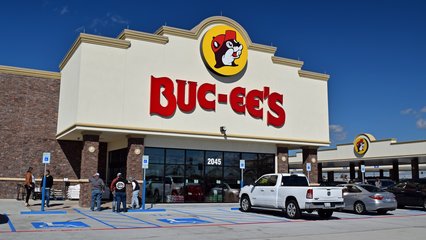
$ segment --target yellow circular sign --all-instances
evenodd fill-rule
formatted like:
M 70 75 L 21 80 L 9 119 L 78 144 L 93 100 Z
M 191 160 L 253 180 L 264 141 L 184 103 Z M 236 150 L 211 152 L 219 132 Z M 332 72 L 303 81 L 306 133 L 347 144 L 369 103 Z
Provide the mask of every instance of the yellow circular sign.
M 206 66 L 216 73 L 223 76 L 232 76 L 241 72 L 246 67 L 248 56 L 248 47 L 241 33 L 234 28 L 224 25 L 219 25 L 213 27 L 206 32 L 201 43 L 201 53 Z
M 355 139 L 353 143 L 354 145 L 354 150 L 357 154 L 362 155 L 364 155 L 367 151 L 369 147 L 369 143 L 365 136 L 360 136 L 356 138 Z

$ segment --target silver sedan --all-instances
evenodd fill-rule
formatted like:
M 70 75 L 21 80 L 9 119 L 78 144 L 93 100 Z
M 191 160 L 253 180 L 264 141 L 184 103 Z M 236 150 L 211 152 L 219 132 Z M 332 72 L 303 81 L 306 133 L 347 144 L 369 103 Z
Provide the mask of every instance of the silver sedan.
M 365 184 L 342 184 L 338 186 L 344 187 L 343 192 L 343 196 L 345 204 L 344 210 L 348 210 L 353 211 L 358 214 L 363 214 L 369 211 L 376 211 L 380 214 L 385 214 L 389 211 L 394 211 L 397 207 L 397 202 L 393 193 L 387 192 L 376 187 L 371 185 Z

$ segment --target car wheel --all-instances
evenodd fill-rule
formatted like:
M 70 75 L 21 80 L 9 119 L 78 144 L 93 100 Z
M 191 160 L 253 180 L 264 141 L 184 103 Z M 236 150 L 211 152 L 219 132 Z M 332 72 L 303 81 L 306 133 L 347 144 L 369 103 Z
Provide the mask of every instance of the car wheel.
M 290 200 L 287 202 L 286 209 L 286 215 L 291 219 L 295 219 L 300 218 L 301 214 L 300 209 L 296 201 L 294 200 Z
M 320 218 L 324 219 L 328 219 L 332 216 L 333 212 L 333 210 L 329 210 L 319 209 L 318 212 L 318 216 L 319 214 Z
M 358 214 L 364 214 L 366 211 L 364 203 L 360 202 L 356 202 L 354 206 L 354 211 Z
M 384 215 L 389 211 L 385 210 L 377 210 L 377 213 L 381 215 Z
M 251 203 L 249 197 L 245 195 L 245 196 L 242 197 L 240 204 L 241 210 L 244 212 L 249 212 L 251 209 Z
M 426 199 L 424 199 L 423 202 L 423 209 L 426 210 Z
M 405 207 L 405 205 L 399 204 L 398 203 L 397 208 L 400 208 L 401 209 Z

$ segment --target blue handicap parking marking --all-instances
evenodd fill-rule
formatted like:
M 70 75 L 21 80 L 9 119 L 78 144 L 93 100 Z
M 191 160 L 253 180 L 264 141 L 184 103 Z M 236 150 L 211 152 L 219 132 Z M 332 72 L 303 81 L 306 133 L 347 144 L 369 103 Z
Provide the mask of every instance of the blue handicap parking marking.
M 82 211 L 77 209 L 73 209 L 77 212 L 81 214 L 102 224 L 115 229 L 122 228 L 140 228 L 155 227 L 159 227 L 159 225 L 134 217 L 124 214 L 120 213 L 116 213 L 105 211 L 98 212 L 86 211 Z
M 52 229 L 63 228 L 85 228 L 90 227 L 90 226 L 80 221 L 75 221 L 71 222 L 32 222 L 33 227 L 37 229 L 47 229 L 54 228 Z
M 209 221 L 203 220 L 196 218 L 169 218 L 165 219 L 156 219 L 162 222 L 164 222 L 170 224 L 197 224 L 212 223 Z
M 181 211 L 175 210 L 175 211 L 183 213 L 195 215 L 199 217 L 211 219 L 215 221 L 226 222 L 226 223 L 235 224 L 257 223 L 278 222 L 288 222 L 289 220 L 282 217 L 278 217 L 271 215 L 266 215 L 254 213 L 247 213 L 225 209 L 207 208 L 201 209 L 192 209 L 189 211 Z
M 217 210 L 213 209 L 207 210 L 209 209 L 204 210 L 198 209 L 192 209 L 188 211 L 184 211 L 175 209 L 172 211 L 189 215 L 194 216 L 210 219 L 215 221 L 219 221 L 228 223 L 235 224 L 236 222 L 228 220 L 228 218 L 223 216 L 223 213 L 219 213 Z

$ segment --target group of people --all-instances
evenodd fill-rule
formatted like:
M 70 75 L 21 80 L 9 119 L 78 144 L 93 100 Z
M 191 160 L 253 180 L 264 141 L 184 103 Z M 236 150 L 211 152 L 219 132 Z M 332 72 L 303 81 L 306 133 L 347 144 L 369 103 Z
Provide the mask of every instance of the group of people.
M 127 212 L 126 199 L 126 184 L 132 184 L 132 195 L 131 208 L 139 208 L 139 199 L 138 199 L 140 187 L 138 182 L 134 179 L 130 177 L 128 181 L 121 173 L 118 173 L 111 183 L 110 190 L 113 194 L 112 209 L 113 212 Z M 101 206 L 102 193 L 104 192 L 105 186 L 103 180 L 99 177 L 99 173 L 95 173 L 89 180 L 92 187 L 91 204 L 90 210 L 95 211 L 95 202 L 96 204 L 96 210 L 101 211 Z
M 125 179 L 121 173 L 118 173 L 111 183 L 110 188 L 113 195 L 113 202 L 112 206 L 113 212 L 120 212 L 122 211 L 127 212 L 126 201 L 126 184 L 132 184 L 132 195 L 131 208 L 139 208 L 139 197 L 140 186 L 138 182 L 133 178 Z M 90 184 L 92 188 L 91 197 L 91 204 L 90 208 L 93 212 L 95 209 L 95 203 L 96 205 L 96 210 L 101 212 L 101 203 L 102 195 L 105 189 L 105 185 L 103 181 L 100 177 L 100 173 L 95 173 L 89 180 Z M 33 174 L 33 168 L 30 166 L 25 174 L 25 182 L 24 186 L 26 190 L 25 206 L 30 206 L 29 201 L 31 194 L 34 194 L 35 187 L 36 183 L 35 178 Z M 46 170 L 45 174 L 42 179 L 40 186 L 43 186 L 44 179 L 46 179 L 45 190 L 45 199 L 44 206 L 50 207 L 50 197 L 51 189 L 53 185 L 53 178 L 50 174 L 50 170 Z
M 35 178 L 32 172 L 33 168 L 31 167 L 30 166 L 25 174 L 25 181 L 24 186 L 26 190 L 25 206 L 30 206 L 29 201 L 31 194 L 34 194 L 35 187 L 36 183 Z M 46 170 L 45 174 L 42 179 L 40 186 L 43 186 L 44 179 L 46 179 L 45 190 L 45 202 L 43 203 L 46 207 L 50 207 L 50 195 L 51 189 L 53 185 L 53 178 L 50 174 L 50 170 Z

